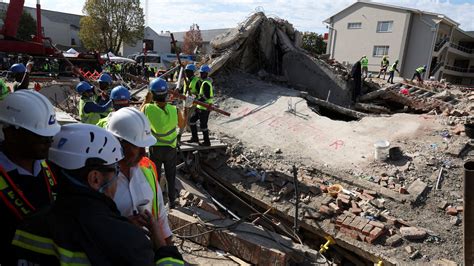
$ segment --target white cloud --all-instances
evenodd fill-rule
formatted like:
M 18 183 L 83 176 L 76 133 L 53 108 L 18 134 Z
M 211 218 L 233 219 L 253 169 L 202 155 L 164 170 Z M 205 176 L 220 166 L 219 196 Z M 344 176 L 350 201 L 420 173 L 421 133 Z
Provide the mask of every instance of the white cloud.
M 196 23 L 203 29 L 234 27 L 258 8 L 262 8 L 268 16 L 281 18 L 290 21 L 298 30 L 307 31 L 326 32 L 325 26 L 322 21 L 353 3 L 355 0 L 294 0 L 290 1 L 286 0 L 209 0 L 205 1 L 187 0 L 149 0 L 149 26 L 158 31 L 162 30 L 181 31 L 187 30 L 191 24 Z M 474 5 L 473 1 L 467 1 L 463 4 L 455 4 L 447 0 L 377 0 L 378 2 L 414 8 L 443 14 L 460 23 L 463 30 L 474 30 L 474 21 L 471 16 L 474 12 Z M 40 2 L 43 8 L 57 11 L 81 14 L 84 1 L 44 0 Z M 25 6 L 36 6 L 36 0 L 25 0 Z M 142 5 L 146 1 L 142 0 Z

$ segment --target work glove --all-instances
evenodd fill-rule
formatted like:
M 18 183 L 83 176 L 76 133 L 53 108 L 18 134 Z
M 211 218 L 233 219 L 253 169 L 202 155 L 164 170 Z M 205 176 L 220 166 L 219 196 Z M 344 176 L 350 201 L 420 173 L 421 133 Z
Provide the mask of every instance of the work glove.
M 185 102 L 185 107 L 188 108 L 192 107 L 193 105 L 193 101 L 194 103 L 195 97 L 193 96 L 187 96 Z

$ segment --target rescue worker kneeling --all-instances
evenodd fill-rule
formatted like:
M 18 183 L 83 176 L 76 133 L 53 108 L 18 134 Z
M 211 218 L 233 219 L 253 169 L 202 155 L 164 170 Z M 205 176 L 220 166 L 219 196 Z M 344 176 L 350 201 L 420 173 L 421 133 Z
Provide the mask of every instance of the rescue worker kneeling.
M 38 265 L 159 265 L 161 259 L 168 257 L 177 265 L 183 264 L 181 256 L 175 247 L 163 246 L 160 240 L 160 229 L 158 223 L 151 213 L 145 210 L 146 226 L 150 233 L 151 242 L 142 229 L 130 223 L 125 217 L 121 216 L 113 200 L 117 186 L 116 180 L 119 173 L 119 162 L 124 158 L 120 142 L 109 132 L 95 125 L 79 124 L 70 124 L 62 127 L 60 132 L 54 137 L 52 146 L 49 152 L 49 156 L 53 170 L 58 176 L 58 193 L 57 200 L 51 208 L 34 216 L 17 229 L 12 243 L 15 247 L 19 261 L 23 265 L 31 264 Z
M 141 227 L 146 225 L 146 217 L 143 213 L 144 209 L 153 214 L 154 218 L 158 220 L 161 229 L 160 240 L 168 245 L 172 245 L 171 237 L 172 233 L 168 223 L 167 212 L 164 206 L 163 197 L 158 178 L 159 176 L 155 165 L 149 158 L 145 156 L 145 148 L 156 143 L 156 139 L 151 133 L 150 124 L 144 114 L 137 110 L 131 107 L 126 107 L 110 114 L 107 129 L 118 138 L 122 146 L 124 153 L 124 158 L 119 162 L 120 170 L 117 183 L 117 191 L 115 195 L 114 200 L 119 210 L 123 216 L 128 217 L 131 222 Z

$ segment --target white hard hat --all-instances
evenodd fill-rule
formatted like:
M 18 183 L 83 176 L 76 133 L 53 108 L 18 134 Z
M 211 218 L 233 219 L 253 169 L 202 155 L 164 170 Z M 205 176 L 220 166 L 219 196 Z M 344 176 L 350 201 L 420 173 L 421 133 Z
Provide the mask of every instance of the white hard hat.
M 115 136 L 106 130 L 95 125 L 77 123 L 79 124 L 70 124 L 62 126 L 60 132 L 54 137 L 52 146 L 49 151 L 49 160 L 61 167 L 68 170 L 72 170 L 79 169 L 85 166 L 87 159 L 96 158 L 104 160 L 104 165 L 114 164 L 123 159 L 123 153 L 121 145 Z
M 55 111 L 51 103 L 46 97 L 35 91 L 29 90 L 20 90 L 8 95 L 4 100 L 0 101 L 0 121 L 8 125 L 12 125 L 20 127 L 42 136 L 53 136 L 60 131 L 60 125 L 57 123 Z
M 136 146 L 141 147 L 147 147 L 152 145 L 156 143 L 156 138 L 151 134 L 151 130 L 149 122 L 145 115 L 141 112 L 132 107 L 126 107 L 120 109 L 117 111 L 110 114 L 107 126 L 107 130 L 108 130 L 117 137 L 125 140 Z

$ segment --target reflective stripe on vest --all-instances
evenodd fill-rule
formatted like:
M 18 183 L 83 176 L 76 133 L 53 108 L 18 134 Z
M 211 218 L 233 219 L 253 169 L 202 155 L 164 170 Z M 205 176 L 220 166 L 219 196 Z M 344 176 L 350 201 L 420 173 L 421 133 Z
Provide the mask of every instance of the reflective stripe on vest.
M 424 67 L 420 67 L 416 69 L 416 72 L 420 73 L 420 74 L 425 71 Z
M 101 117 L 102 116 L 98 113 L 90 112 L 92 113 L 86 113 L 84 112 L 84 108 L 85 104 L 89 102 L 93 102 L 91 98 L 83 99 L 81 98 L 80 102 L 79 103 L 79 115 L 82 123 L 91 124 L 96 125 L 100 119 Z
M 213 87 L 211 81 L 207 80 L 204 80 L 201 85 L 199 94 L 198 98 L 205 98 L 205 103 L 211 104 L 215 103 L 214 102 L 213 96 L 214 98 Z M 210 88 L 210 98 L 206 98 L 204 92 L 204 84 L 208 84 Z M 207 108 L 203 106 L 199 105 L 196 107 L 202 110 L 207 110 Z
M 396 65 L 398 64 L 394 63 L 389 67 L 389 72 L 395 71 Z
M 178 118 L 176 106 L 169 104 L 165 105 L 164 110 L 155 104 L 147 104 L 145 107 L 145 114 L 148 118 L 150 122 L 153 135 L 154 135 L 157 140 L 156 144 L 153 146 L 169 146 L 175 149 L 177 138 L 177 132 L 176 128 L 178 124 Z
M 170 257 L 166 257 L 159 260 L 155 263 L 155 265 L 164 266 L 171 266 L 184 265 L 184 261 L 182 261 L 182 260 Z
M 16 230 L 15 235 L 13 239 L 12 244 L 26 250 L 45 255 L 54 256 L 58 259 L 61 265 L 91 265 L 91 264 L 87 256 L 84 252 L 74 252 L 58 246 L 52 239 L 40 236 L 21 230 Z
M 197 95 L 198 93 L 196 86 L 198 81 L 200 80 L 199 78 L 194 76 L 191 80 L 190 85 L 188 86 L 188 84 L 186 82 L 184 83 L 183 94 L 186 94 L 188 90 L 188 87 L 190 88 L 190 91 L 191 95 Z
M 5 204 L 13 213 L 19 220 L 23 220 L 27 216 L 35 212 L 36 208 L 32 205 L 13 181 L 5 170 L 0 166 L 0 197 Z M 41 164 L 50 200 L 52 203 L 55 199 L 56 195 L 51 189 L 56 185 L 56 180 L 53 174 L 44 160 Z
M 144 157 L 140 160 L 139 164 L 139 168 L 140 167 L 148 183 L 153 192 L 153 194 L 154 200 L 153 198 L 152 212 L 155 218 L 158 219 L 160 211 L 159 209 L 158 194 L 157 196 L 158 190 L 159 180 L 159 176 L 157 172 L 156 166 L 149 158 L 145 157 Z

